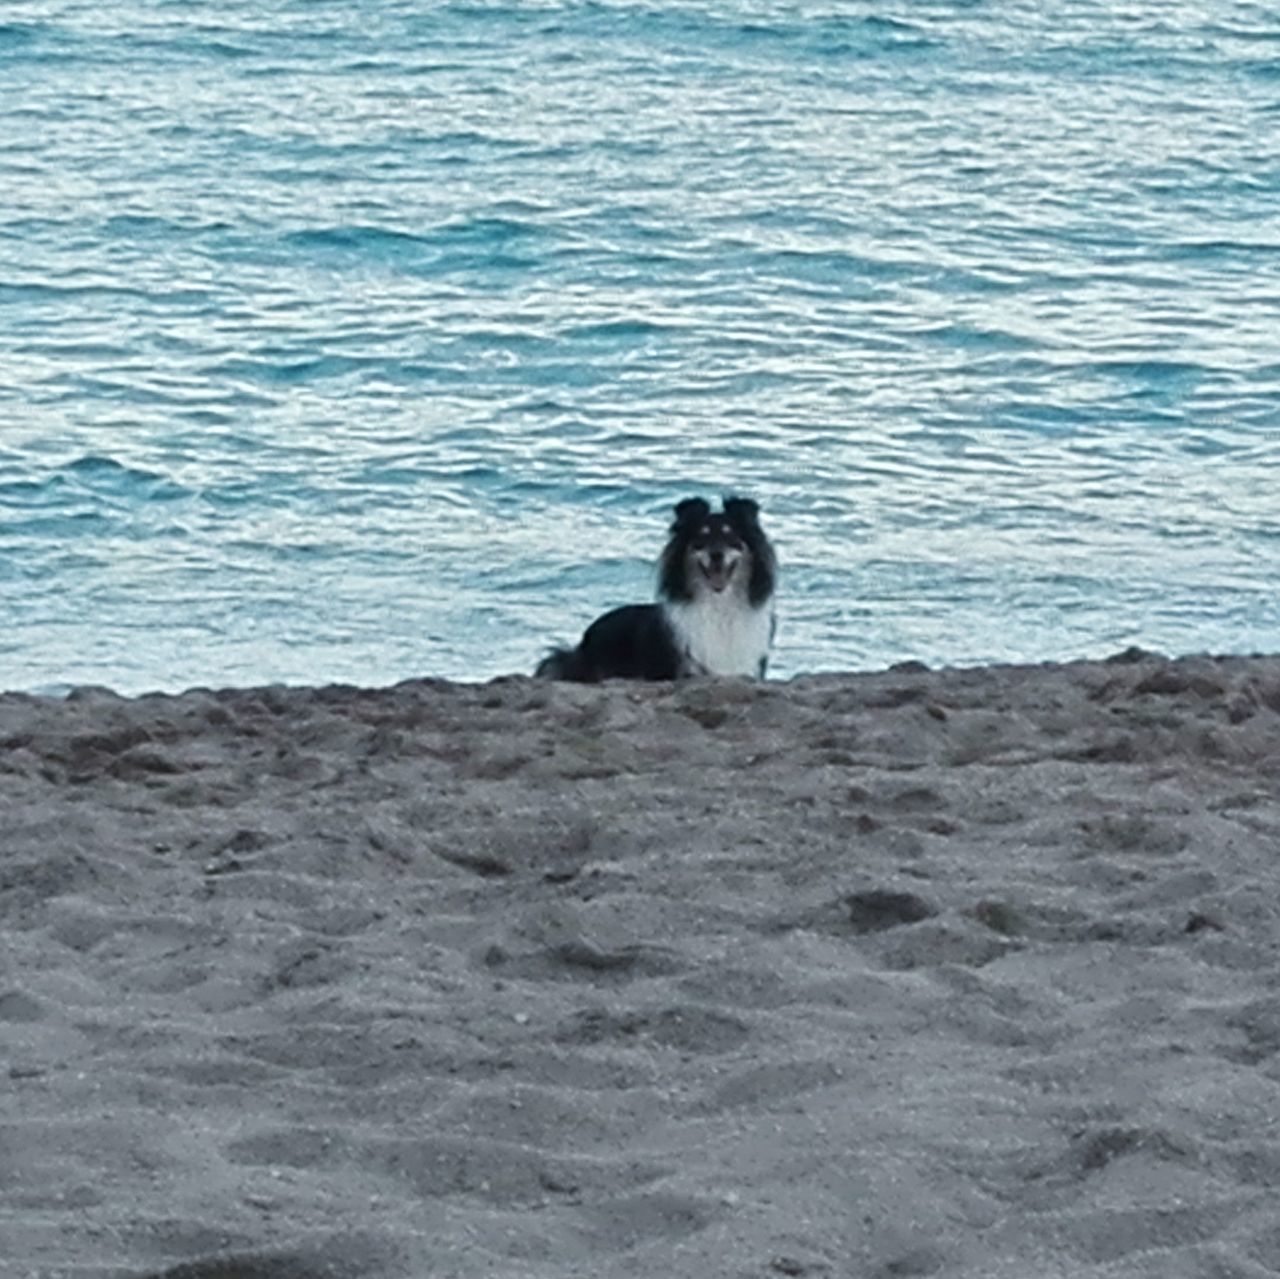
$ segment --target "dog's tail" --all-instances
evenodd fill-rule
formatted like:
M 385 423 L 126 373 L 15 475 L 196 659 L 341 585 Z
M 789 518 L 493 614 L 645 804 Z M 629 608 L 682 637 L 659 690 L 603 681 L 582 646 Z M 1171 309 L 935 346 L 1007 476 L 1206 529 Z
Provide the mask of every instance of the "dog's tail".
M 576 650 L 561 647 L 551 650 L 535 669 L 535 678 L 558 680 L 579 680 L 581 676 L 579 670 L 579 656 Z

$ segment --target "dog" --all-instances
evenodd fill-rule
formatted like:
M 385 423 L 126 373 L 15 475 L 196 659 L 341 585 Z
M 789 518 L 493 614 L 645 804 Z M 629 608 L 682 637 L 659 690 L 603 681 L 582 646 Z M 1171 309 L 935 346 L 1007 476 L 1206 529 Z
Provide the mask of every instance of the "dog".
M 658 562 L 657 603 L 625 605 L 601 616 L 587 628 L 576 648 L 555 648 L 536 668 L 537 677 L 588 683 L 609 679 L 674 680 L 704 675 L 764 678 L 776 626 L 774 601 L 777 573 L 775 553 L 759 522 L 756 501 L 729 496 L 717 514 L 703 498 L 689 498 L 676 504 L 667 542 Z

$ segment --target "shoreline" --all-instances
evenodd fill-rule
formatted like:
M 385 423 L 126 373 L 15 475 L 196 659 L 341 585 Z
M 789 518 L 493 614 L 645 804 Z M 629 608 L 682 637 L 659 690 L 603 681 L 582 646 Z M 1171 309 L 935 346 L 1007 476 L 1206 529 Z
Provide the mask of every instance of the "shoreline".
M 855 680 L 895 674 L 926 674 L 937 677 L 956 676 L 981 671 L 1034 671 L 1085 666 L 1110 666 L 1145 662 L 1171 664 L 1203 662 L 1267 661 L 1280 655 L 1263 652 L 1236 653 L 1200 651 L 1172 654 L 1133 645 L 1102 657 L 1079 657 L 1008 661 L 983 661 L 934 666 L 912 657 L 878 667 L 802 671 L 780 678 L 771 676 L 759 681 L 727 678 L 722 682 L 752 684 L 778 688 L 815 680 Z M 128 701 L 162 698 L 180 698 L 190 694 L 220 695 L 264 689 L 291 691 L 315 691 L 335 689 L 365 693 L 383 693 L 404 687 L 435 686 L 468 689 L 526 681 L 539 684 L 572 682 L 547 680 L 532 674 L 532 667 L 526 671 L 505 672 L 482 679 L 465 680 L 418 674 L 386 683 L 358 683 L 345 680 L 314 682 L 271 681 L 229 684 L 194 684 L 178 689 L 153 688 L 135 692 L 122 692 L 111 685 L 93 682 L 51 685 L 58 690 L 12 688 L 0 689 L 0 698 L 12 697 L 54 702 L 97 695 Z M 681 684 L 715 682 L 718 676 L 679 681 L 609 681 L 581 687 L 673 687 Z
M 0 1044 L 9 1087 L 0 1106 L 0 1252 L 20 1275 L 176 1279 L 459 1276 L 927 1275 L 1174 1276 L 1275 1273 L 1273 1206 L 1280 1168 L 1280 907 L 1274 884 L 1280 813 L 1280 656 L 1165 658 L 1132 650 L 1111 660 L 799 676 L 787 681 L 575 686 L 516 676 L 474 685 L 419 679 L 383 688 L 277 686 L 125 696 L 84 688 L 65 699 L 0 694 Z

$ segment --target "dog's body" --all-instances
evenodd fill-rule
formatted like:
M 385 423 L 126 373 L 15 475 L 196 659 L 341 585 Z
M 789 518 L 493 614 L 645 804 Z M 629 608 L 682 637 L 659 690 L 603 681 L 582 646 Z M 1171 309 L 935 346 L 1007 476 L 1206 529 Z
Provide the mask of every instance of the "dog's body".
M 726 498 L 722 513 L 713 514 L 708 503 L 697 497 L 677 504 L 668 542 L 659 561 L 658 601 L 652 604 L 623 606 L 604 615 L 590 625 L 575 649 L 555 649 L 536 669 L 540 677 L 585 682 L 614 678 L 671 680 L 701 675 L 764 677 L 775 627 L 774 601 L 776 562 L 773 550 L 758 521 L 758 506 L 748 499 Z

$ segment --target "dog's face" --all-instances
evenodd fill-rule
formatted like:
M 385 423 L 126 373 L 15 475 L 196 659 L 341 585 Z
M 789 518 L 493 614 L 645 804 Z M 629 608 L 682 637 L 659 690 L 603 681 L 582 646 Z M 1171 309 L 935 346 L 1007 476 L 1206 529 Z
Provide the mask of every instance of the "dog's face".
M 692 532 L 686 553 L 693 573 L 697 575 L 716 593 L 724 592 L 734 580 L 735 575 L 744 571 L 744 566 L 749 557 L 748 547 L 730 521 L 722 515 L 709 515 L 699 522 Z
M 702 498 L 688 498 L 676 504 L 669 539 L 659 562 L 658 594 L 665 601 L 691 603 L 704 591 L 719 596 L 730 590 L 756 609 L 769 601 L 774 589 L 775 562 L 772 549 L 758 521 L 758 505 L 751 499 L 726 496 L 721 513 L 713 513 L 710 504 Z

